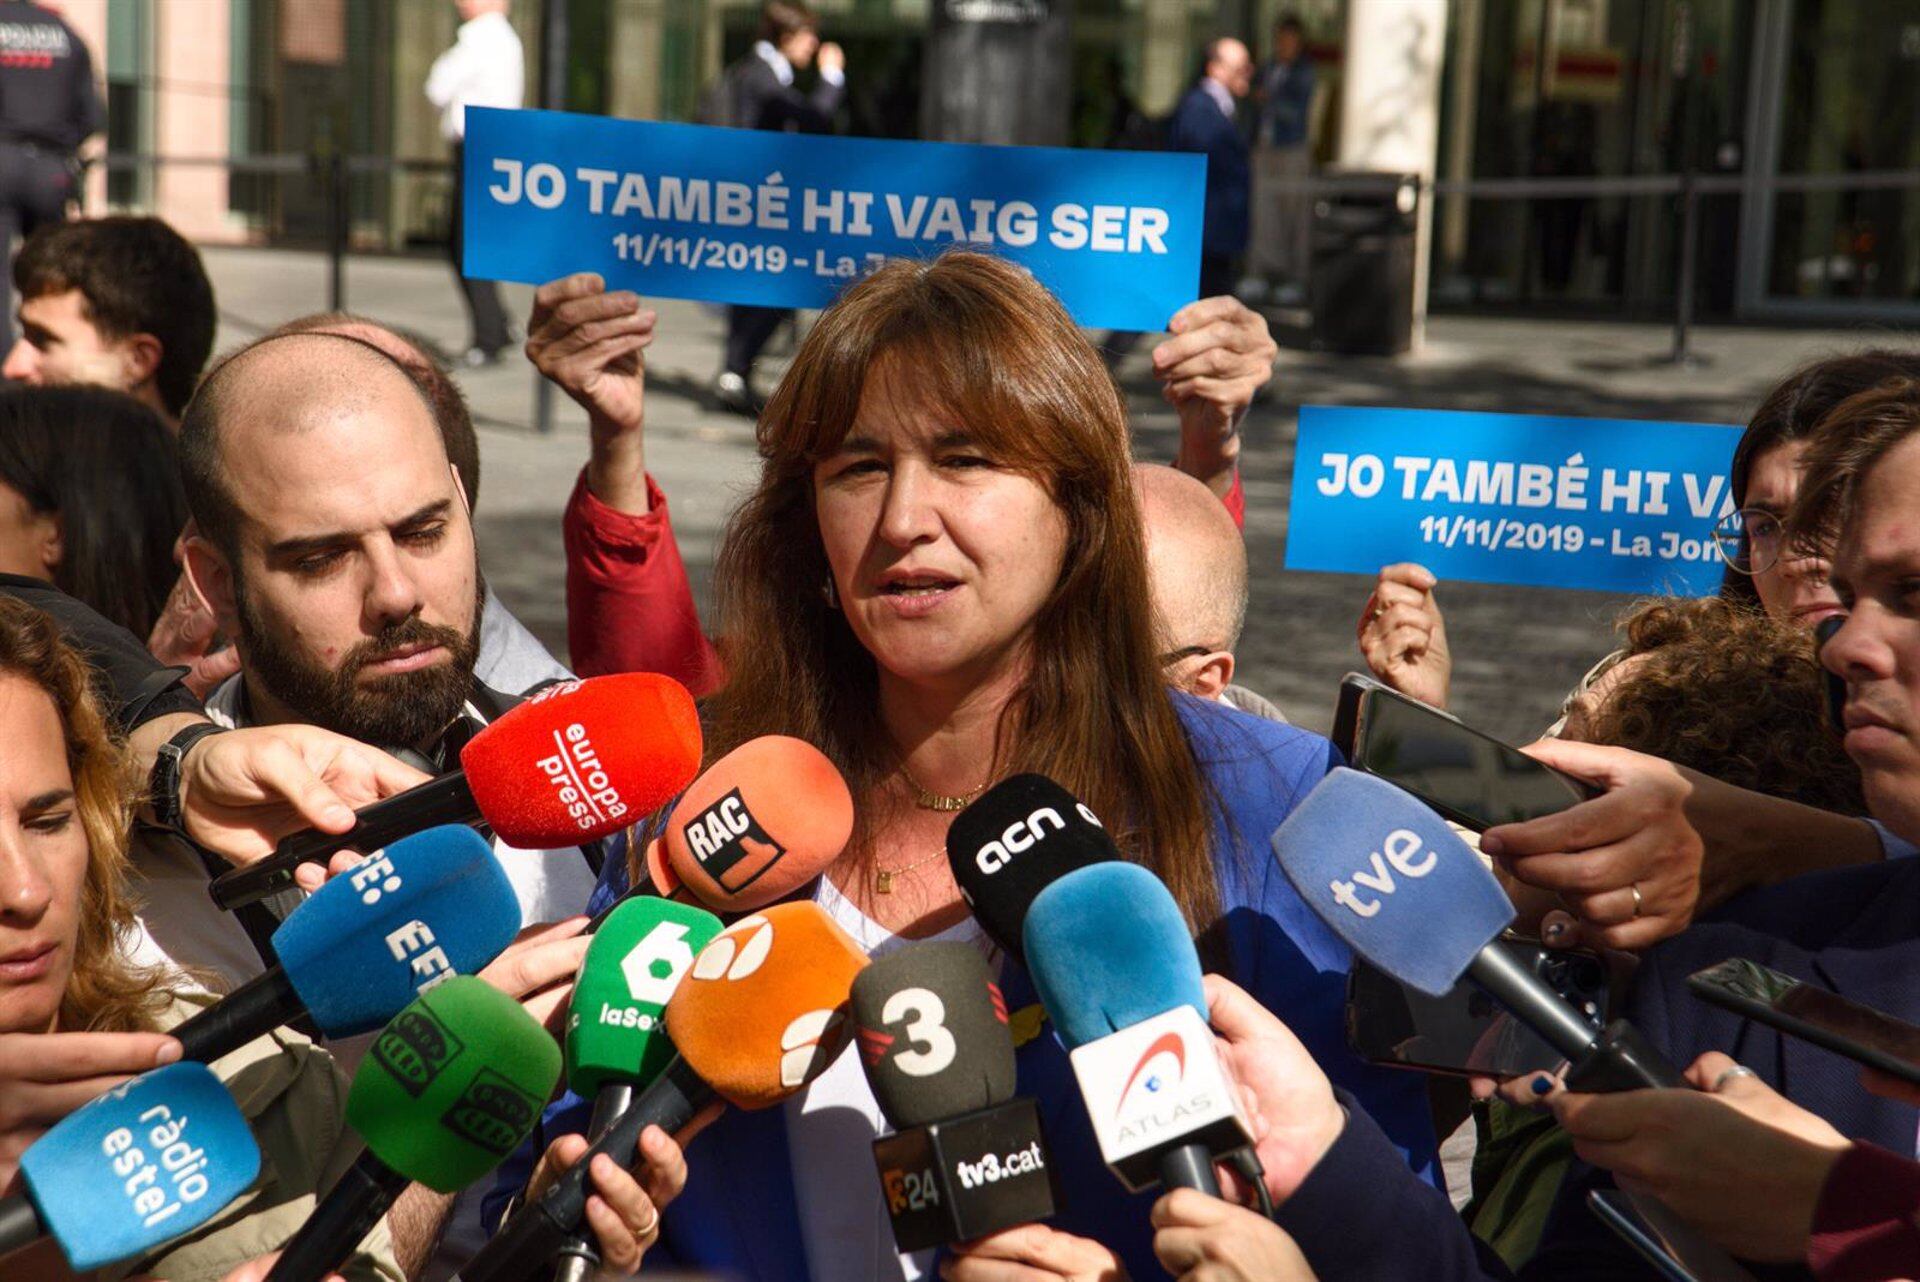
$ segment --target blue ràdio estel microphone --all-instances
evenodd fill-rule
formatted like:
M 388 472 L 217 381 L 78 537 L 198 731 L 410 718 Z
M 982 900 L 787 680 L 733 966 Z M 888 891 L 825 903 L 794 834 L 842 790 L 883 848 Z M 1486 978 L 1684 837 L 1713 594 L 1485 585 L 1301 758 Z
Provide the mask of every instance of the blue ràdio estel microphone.
M 73 1272 L 84 1274 L 114 1263 L 138 1258 L 208 1222 L 251 1186 L 259 1174 L 261 1156 L 248 1124 L 226 1087 L 204 1065 L 182 1062 L 162 1067 L 123 1083 L 69 1114 L 33 1143 L 20 1158 L 20 1176 L 26 1191 L 0 1201 L 0 1257 L 47 1235 L 55 1238 Z

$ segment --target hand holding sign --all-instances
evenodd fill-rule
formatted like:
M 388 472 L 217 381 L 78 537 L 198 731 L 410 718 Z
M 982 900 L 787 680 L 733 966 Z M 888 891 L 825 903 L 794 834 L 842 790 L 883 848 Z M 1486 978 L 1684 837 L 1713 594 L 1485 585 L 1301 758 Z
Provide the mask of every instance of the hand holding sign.
M 1233 297 L 1203 298 L 1181 309 L 1168 324 L 1173 336 L 1152 352 L 1155 376 L 1163 385 L 1163 396 L 1178 412 L 1181 430 L 1179 467 L 1224 495 L 1230 487 L 1239 451 L 1238 428 L 1255 395 L 1270 379 L 1278 351 L 1264 318 Z
M 648 510 L 642 432 L 644 413 L 644 350 L 654 340 L 657 312 L 642 307 L 639 296 L 629 291 L 607 291 L 603 278 L 593 273 L 577 273 L 539 286 L 529 320 L 526 354 L 539 371 L 588 412 L 593 453 L 588 466 L 588 484 L 595 497 L 619 511 L 642 514 Z

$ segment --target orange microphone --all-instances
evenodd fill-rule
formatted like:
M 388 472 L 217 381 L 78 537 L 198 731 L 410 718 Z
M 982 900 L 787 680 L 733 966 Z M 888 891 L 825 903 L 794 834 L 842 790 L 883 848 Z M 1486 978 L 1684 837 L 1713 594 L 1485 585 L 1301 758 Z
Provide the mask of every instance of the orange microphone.
M 684 900 L 691 898 L 720 914 L 747 913 L 783 899 L 824 871 L 843 850 L 852 832 L 853 807 L 849 789 L 835 766 L 814 746 L 788 736 L 763 736 L 744 743 L 715 763 L 687 789 L 672 811 L 663 833 L 643 855 L 654 893 Z
M 853 979 L 868 963 L 865 955 L 816 903 L 780 903 L 735 922 L 703 947 L 666 1004 L 665 1023 L 678 1054 L 628 1109 L 615 1117 L 606 1133 L 537 1200 L 523 1206 L 457 1275 L 457 1282 L 510 1282 L 541 1271 L 579 1228 L 590 1191 L 585 1180 L 594 1155 L 605 1152 L 628 1164 L 643 1129 L 656 1124 L 671 1133 L 686 1125 L 700 1109 L 717 1099 L 749 1111 L 771 1107 L 796 1093 L 835 1060 L 851 1035 L 847 1005 Z

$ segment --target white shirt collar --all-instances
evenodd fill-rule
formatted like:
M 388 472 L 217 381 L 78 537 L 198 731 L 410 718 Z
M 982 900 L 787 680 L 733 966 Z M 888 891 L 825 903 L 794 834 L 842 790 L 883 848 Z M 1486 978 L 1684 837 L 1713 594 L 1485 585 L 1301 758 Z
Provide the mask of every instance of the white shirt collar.
M 461 40 L 467 39 L 471 35 L 481 35 L 489 28 L 496 25 L 505 26 L 511 29 L 511 23 L 505 13 L 498 11 L 490 11 L 476 16 L 460 25 L 456 33 L 456 39 Z
M 763 40 L 755 42 L 753 52 L 770 66 L 782 86 L 791 86 L 794 79 L 794 72 L 790 61 L 770 42 Z
M 1230 90 L 1224 85 L 1210 76 L 1202 76 L 1201 86 L 1209 95 L 1224 114 L 1231 119 L 1235 114 L 1235 104 Z

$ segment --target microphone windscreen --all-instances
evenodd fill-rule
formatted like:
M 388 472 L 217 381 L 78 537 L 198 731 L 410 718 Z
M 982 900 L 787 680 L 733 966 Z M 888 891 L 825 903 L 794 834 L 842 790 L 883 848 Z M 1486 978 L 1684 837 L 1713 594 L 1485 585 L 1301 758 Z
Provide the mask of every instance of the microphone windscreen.
M 680 889 L 680 882 L 668 860 L 663 842 L 657 837 L 647 843 L 642 857 L 648 880 L 648 886 L 652 894 L 663 897 L 673 896 Z
M 720 913 L 745 913 L 778 901 L 825 870 L 846 846 L 853 826 L 853 803 L 844 779 L 825 755 L 805 741 L 785 736 L 763 736 L 744 743 L 713 764 L 685 793 L 670 815 L 662 843 L 675 878 L 698 899 Z
M 522 925 L 518 898 L 488 843 L 469 827 L 444 824 L 396 841 L 355 868 L 332 878 L 297 907 L 272 935 L 272 945 L 286 976 L 321 1032 L 333 1038 L 375 1031 L 435 980 L 484 968 L 509 945 Z
M 766 1108 L 787 1098 L 830 1065 L 847 1043 L 846 1005 L 853 977 L 868 963 L 865 955 L 816 903 L 805 901 L 776 904 L 730 925 L 701 951 L 667 1007 L 667 1028 L 673 1042 L 695 1072 L 729 1103 L 744 1109 Z
M 1207 1011 L 1198 957 L 1188 926 L 1170 892 L 1152 872 L 1138 865 L 1116 862 L 1081 868 L 1058 879 L 1037 895 L 1024 925 L 1028 965 L 1042 1004 L 1069 1050 L 1182 1005 L 1193 1007 L 1204 1021 Z
M 1062 874 L 1096 863 L 1120 859 L 1116 847 L 1092 811 L 1060 785 L 1039 774 L 1013 775 L 985 792 L 955 818 L 946 837 L 949 862 L 960 891 L 990 939 L 1018 960 L 1023 957 L 1023 922 L 1036 895 Z
M 636 673 L 604 676 L 563 683 L 541 691 L 485 727 L 468 742 L 460 757 L 474 800 L 494 832 L 510 845 L 531 850 L 604 838 L 669 802 L 696 775 L 701 754 L 701 734 L 692 697 L 680 683 L 660 674 Z
M 19 1174 L 45 1228 L 59 1243 L 73 1272 L 84 1273 L 139 1256 L 208 1222 L 256 1181 L 262 1160 L 248 1123 L 223 1083 L 204 1065 L 179 1061 L 134 1078 L 74 1110 L 32 1143 L 20 1157 Z
M 914 942 L 873 961 L 853 979 L 850 1002 L 862 1059 L 877 1101 L 896 1129 L 915 1127 L 1005 1103 L 1015 1094 L 1015 1057 L 1005 1002 L 978 948 L 957 940 Z
M 1442 996 L 1457 983 L 1474 957 L 1515 919 L 1512 903 L 1480 858 L 1427 805 L 1387 781 L 1343 767 L 1332 770 L 1287 817 L 1270 839 L 1283 871 L 1307 905 L 1360 956 L 1384 972 L 1431 996 Z
M 516 1149 L 531 1132 L 558 1079 L 562 1055 L 552 1036 L 516 1002 L 478 977 L 454 977 L 435 985 L 392 1019 L 375 1038 L 351 1083 L 346 1118 L 378 1159 L 394 1171 L 439 1192 L 453 1193 L 475 1182 Z
M 650 896 L 638 896 L 620 902 L 596 930 L 575 981 L 566 1026 L 566 1060 L 570 1089 L 589 1100 L 608 1083 L 623 1082 L 645 1085 L 658 1075 L 675 1053 L 664 1024 L 665 1006 L 699 951 L 723 929 L 720 920 L 705 909 Z

